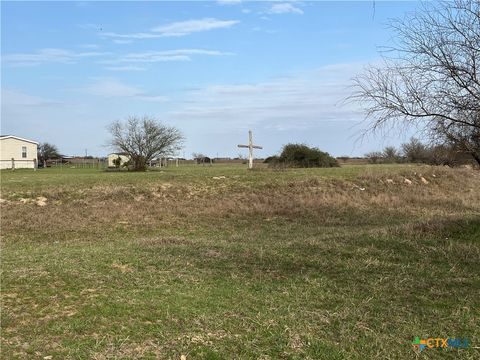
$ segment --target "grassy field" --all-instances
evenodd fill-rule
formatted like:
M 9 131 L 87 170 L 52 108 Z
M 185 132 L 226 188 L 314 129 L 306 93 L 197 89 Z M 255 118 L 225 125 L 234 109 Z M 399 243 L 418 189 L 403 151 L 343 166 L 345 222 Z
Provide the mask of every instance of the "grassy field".
M 34 171 L 2 172 L 1 231 L 2 359 L 180 359 L 182 355 L 189 359 L 480 359 L 480 312 L 480 171 L 409 165 L 361 166 L 336 168 L 278 171 L 265 170 L 247 171 L 244 166 L 182 167 L 143 173 L 112 173 L 83 169 L 49 169 Z M 468 337 L 472 347 L 465 349 L 426 349 L 416 354 L 411 343 L 415 337 Z

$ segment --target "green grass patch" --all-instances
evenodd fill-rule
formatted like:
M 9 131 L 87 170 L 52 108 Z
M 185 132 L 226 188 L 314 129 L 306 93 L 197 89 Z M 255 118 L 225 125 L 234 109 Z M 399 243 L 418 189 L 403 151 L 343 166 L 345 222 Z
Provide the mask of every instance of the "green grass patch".
M 103 359 L 172 359 L 184 355 L 189 359 L 329 359 L 478 358 L 478 349 L 426 349 L 417 355 L 411 344 L 415 337 L 468 337 L 473 346 L 479 346 L 480 273 L 480 196 L 467 190 L 480 184 L 477 174 L 442 168 L 383 166 L 278 171 L 264 170 L 248 172 L 242 167 L 172 167 L 162 172 L 134 173 L 109 173 L 75 169 L 48 169 L 36 172 L 2 173 L 2 216 L 2 357 L 6 358 Z M 410 187 L 400 181 L 407 176 L 413 180 L 419 171 L 430 180 L 429 186 L 416 182 Z M 20 198 L 48 197 L 46 206 L 20 202 Z M 386 177 L 395 179 L 395 188 L 385 183 Z

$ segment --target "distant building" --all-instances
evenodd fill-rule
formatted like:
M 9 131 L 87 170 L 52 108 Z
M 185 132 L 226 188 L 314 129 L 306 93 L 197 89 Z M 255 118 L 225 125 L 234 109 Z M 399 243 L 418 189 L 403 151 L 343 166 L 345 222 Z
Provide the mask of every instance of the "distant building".
M 206 156 L 201 156 L 203 157 L 195 157 L 194 159 L 196 163 L 197 164 L 201 164 L 203 165 L 208 164 L 212 164 L 212 159 L 210 157 Z
M 107 158 L 108 167 L 115 167 L 114 159 L 115 160 L 119 158 L 121 159 L 120 166 L 122 166 L 129 161 L 130 161 L 130 157 L 128 154 L 124 153 L 112 153 L 108 155 Z
M 38 164 L 37 152 L 38 150 L 38 142 L 11 135 L 2 135 L 0 138 L 0 169 L 13 169 L 28 168 L 35 169 Z

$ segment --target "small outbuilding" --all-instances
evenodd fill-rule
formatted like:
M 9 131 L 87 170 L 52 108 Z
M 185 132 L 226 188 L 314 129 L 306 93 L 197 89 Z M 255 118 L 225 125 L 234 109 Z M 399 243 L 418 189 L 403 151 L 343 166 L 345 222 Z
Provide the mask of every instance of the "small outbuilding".
M 36 169 L 38 164 L 38 159 L 37 155 L 38 147 L 38 142 L 11 135 L 2 135 L 0 138 L 0 169 L 16 169 L 25 168 Z
M 116 167 L 115 162 L 118 158 L 120 158 L 120 162 L 119 166 L 121 167 L 122 166 L 129 161 L 130 161 L 130 157 L 128 154 L 124 153 L 112 153 L 107 156 L 108 167 Z

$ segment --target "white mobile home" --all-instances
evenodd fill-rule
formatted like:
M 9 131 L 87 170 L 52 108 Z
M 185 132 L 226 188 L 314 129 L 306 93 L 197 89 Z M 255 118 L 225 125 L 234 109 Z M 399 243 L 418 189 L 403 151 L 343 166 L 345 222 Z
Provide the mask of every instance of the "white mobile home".
M 0 169 L 16 169 L 25 168 L 36 169 L 38 162 L 37 154 L 38 146 L 38 142 L 11 135 L 2 135 L 0 138 Z
M 112 153 L 107 156 L 108 163 L 108 167 L 115 167 L 115 165 L 114 161 L 120 158 L 120 166 L 122 166 L 129 161 L 130 161 L 130 157 L 128 154 L 122 153 Z

